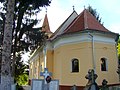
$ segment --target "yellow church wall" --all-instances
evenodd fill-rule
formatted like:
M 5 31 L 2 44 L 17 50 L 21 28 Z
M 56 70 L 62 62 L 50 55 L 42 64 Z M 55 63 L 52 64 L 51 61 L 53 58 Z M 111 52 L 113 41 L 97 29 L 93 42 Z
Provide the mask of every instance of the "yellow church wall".
M 61 82 L 61 74 L 62 70 L 61 72 L 62 69 L 59 67 L 62 67 L 61 58 L 61 53 L 60 48 L 56 50 L 54 50 L 54 58 L 53 65 L 54 63 L 53 70 L 53 79 L 59 79 L 59 82 Z
M 47 67 L 49 72 L 53 72 L 53 51 L 51 50 L 47 50 Z
M 29 79 L 42 79 L 44 78 L 40 76 L 40 72 L 43 72 L 44 71 L 45 63 L 44 64 L 45 57 L 42 51 L 40 51 L 37 53 L 37 57 L 36 58 L 31 60 L 30 64 L 30 68 Z M 49 71 L 49 72 L 53 72 L 53 56 L 52 58 L 53 54 L 53 51 L 49 50 L 48 49 L 46 55 L 47 59 L 46 57 L 47 61 L 47 64 L 46 65 Z
M 94 46 L 98 47 L 95 49 L 96 55 L 95 53 L 96 59 L 96 65 L 99 65 L 96 67 L 96 71 L 98 72 L 95 72 L 99 75 L 97 81 L 99 83 L 101 83 L 103 79 L 109 80 L 109 82 L 107 83 L 112 84 L 120 82 L 119 81 L 118 74 L 116 73 L 118 64 L 117 62 L 118 62 L 117 54 L 116 50 L 115 45 L 109 44 L 110 45 L 106 44 L 102 44 L 98 43 Z M 108 71 L 101 71 L 100 69 L 101 61 L 100 63 L 100 58 L 103 58 L 104 56 L 107 60 L 108 67 Z
M 34 69 L 33 74 L 34 79 L 37 79 L 38 77 L 38 69 L 37 60 L 36 60 L 32 63 L 34 64 L 34 68 L 32 69 Z
M 92 43 L 90 42 L 81 42 L 83 43 L 71 44 L 67 44 L 54 49 L 55 50 L 47 50 L 47 54 L 46 52 L 47 58 L 47 67 L 50 73 L 51 71 L 53 75 L 52 76 L 53 79 L 59 79 L 60 85 L 66 85 L 70 86 L 74 84 L 78 85 L 79 86 L 84 86 L 86 85 L 88 80 L 86 79 L 85 78 L 88 72 L 88 69 L 92 69 L 93 67 L 92 58 L 93 60 L 92 53 Z M 97 80 L 96 80 L 99 85 L 101 85 L 103 79 L 106 79 L 108 82 L 108 84 L 114 84 L 119 82 L 118 74 L 116 73 L 117 69 L 117 55 L 115 45 L 113 44 L 100 43 L 96 42 L 95 44 L 94 42 L 94 52 L 96 64 L 96 72 L 98 76 Z M 32 79 L 36 79 L 41 78 L 43 79 L 43 77 L 40 77 L 40 72 L 43 71 L 44 71 L 44 57 L 43 53 L 40 53 L 37 58 L 32 61 L 32 63 L 30 63 L 30 73 L 29 77 Z M 77 73 L 71 72 L 72 68 L 71 60 L 75 58 L 77 58 L 79 61 L 79 72 Z M 108 71 L 101 71 L 100 68 L 101 63 L 100 58 L 104 58 L 102 57 L 107 58 L 108 66 Z M 112 76 L 114 77 L 111 77 Z
M 44 78 L 40 76 L 40 72 L 43 72 L 44 70 L 45 65 L 44 62 L 44 56 L 42 52 L 39 57 L 39 73 L 38 71 L 39 75 L 39 79 L 43 78 L 42 79 Z
M 74 82 L 77 85 L 82 85 L 84 81 L 85 82 L 86 82 L 85 78 L 84 78 L 88 70 L 86 69 L 88 68 L 92 68 L 92 64 L 89 60 L 88 62 L 88 57 L 91 58 L 92 58 L 90 54 L 88 52 L 90 51 L 88 47 L 88 44 L 82 43 L 79 44 L 65 45 L 59 48 L 55 49 L 54 57 L 55 56 L 56 56 L 55 61 L 55 62 L 59 63 L 57 65 L 55 64 L 56 67 L 54 68 L 58 68 L 61 70 L 57 70 L 53 72 L 56 73 L 56 72 L 60 73 L 59 71 L 61 71 L 61 74 L 59 77 L 62 78 L 60 80 L 61 86 L 63 83 L 63 85 L 67 84 L 69 85 L 73 85 Z M 79 68 L 80 72 L 78 73 L 71 73 L 72 68 L 71 65 L 71 61 L 73 58 L 77 58 L 79 60 L 80 66 Z M 85 65 L 81 63 L 86 63 Z M 83 67 L 84 67 L 84 69 L 80 68 Z M 86 64 L 90 63 L 89 64 L 89 65 Z
M 32 76 L 35 80 L 36 76 L 36 64 L 34 60 L 33 65 L 33 71 L 32 75 L 34 76 Z
M 87 84 L 87 80 L 85 79 L 85 75 L 87 75 L 88 71 L 88 69 L 92 69 L 93 68 L 92 57 L 92 46 L 91 42 L 84 42 L 82 43 L 72 44 L 61 46 L 55 49 L 54 52 L 54 62 L 53 77 L 60 80 L 60 85 L 71 85 L 75 84 L 81 86 L 85 86 Z M 109 84 L 118 83 L 118 76 L 116 72 L 117 68 L 117 56 L 115 46 L 111 44 L 106 44 L 96 43 L 94 44 L 95 50 L 95 54 L 96 66 L 96 73 L 98 74 L 97 83 L 100 84 L 104 78 L 109 81 L 108 82 Z M 77 58 L 79 61 L 79 71 L 80 72 L 76 73 L 71 72 L 72 68 L 71 61 L 73 58 Z M 108 59 L 108 71 L 102 71 L 101 72 L 100 67 L 101 61 L 100 63 L 100 58 L 101 58 L 104 57 Z M 115 77 L 111 77 L 111 75 L 113 76 Z
M 29 78 L 32 79 L 33 73 L 33 65 L 32 61 L 29 65 L 30 69 L 29 74 Z
M 38 76 L 38 78 L 43 78 L 41 77 L 40 76 L 40 72 L 43 72 L 44 71 L 44 67 L 45 63 L 44 65 L 44 59 L 43 55 L 40 55 L 37 60 L 38 67 L 37 65 L 38 69 L 37 72 L 36 72 Z
M 37 58 L 33 59 L 30 63 L 30 69 L 29 78 L 32 79 L 37 79 L 42 78 L 40 76 L 40 72 L 44 71 L 44 58 L 43 53 L 39 52 L 41 53 L 36 54 L 38 55 Z

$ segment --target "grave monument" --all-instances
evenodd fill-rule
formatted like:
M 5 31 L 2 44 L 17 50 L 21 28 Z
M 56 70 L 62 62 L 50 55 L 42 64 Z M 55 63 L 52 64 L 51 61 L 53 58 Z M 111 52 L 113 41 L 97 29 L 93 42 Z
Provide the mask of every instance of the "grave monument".
M 40 72 L 40 76 L 43 76 L 45 78 L 43 79 L 33 79 L 32 82 L 32 90 L 59 90 L 59 81 L 57 80 L 52 80 L 51 75 L 52 77 L 52 73 L 47 71 L 49 70 L 46 68 L 44 68 L 44 72 Z

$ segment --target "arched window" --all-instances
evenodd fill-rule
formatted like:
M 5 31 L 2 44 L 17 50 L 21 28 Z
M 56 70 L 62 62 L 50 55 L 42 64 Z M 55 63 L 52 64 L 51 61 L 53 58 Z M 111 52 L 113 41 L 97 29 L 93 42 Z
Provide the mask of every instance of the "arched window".
M 72 72 L 79 72 L 79 60 L 77 59 L 73 59 L 72 62 Z
M 101 71 L 107 71 L 107 59 L 105 58 L 101 58 Z

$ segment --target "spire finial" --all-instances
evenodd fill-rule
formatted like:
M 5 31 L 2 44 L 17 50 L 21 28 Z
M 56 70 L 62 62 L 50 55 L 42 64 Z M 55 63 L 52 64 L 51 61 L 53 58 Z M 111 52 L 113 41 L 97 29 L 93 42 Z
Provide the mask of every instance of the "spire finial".
M 45 7 L 46 11 L 46 15 L 47 13 L 47 7 Z
M 84 4 L 84 9 L 86 9 L 85 6 Z
M 73 11 L 75 11 L 75 6 L 73 4 L 72 8 L 73 6 Z

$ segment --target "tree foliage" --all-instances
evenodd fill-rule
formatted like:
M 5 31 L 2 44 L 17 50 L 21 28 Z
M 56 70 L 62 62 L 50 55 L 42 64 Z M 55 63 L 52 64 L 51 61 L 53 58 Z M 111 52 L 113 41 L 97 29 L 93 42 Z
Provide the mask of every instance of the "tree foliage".
M 97 10 L 92 8 L 93 7 L 89 5 L 87 8 L 88 11 L 95 17 L 97 21 L 101 23 L 101 18 L 98 13 Z
M 52 2 L 48 0 L 16 0 L 15 5 L 14 19 L 13 22 L 14 20 L 13 29 L 13 46 L 12 51 L 14 56 L 16 51 L 17 52 L 18 52 L 25 49 L 25 50 L 29 50 L 28 49 L 29 46 L 34 44 L 34 46 L 37 45 L 41 45 L 40 42 L 43 41 L 44 41 L 45 37 L 43 37 L 44 33 L 39 30 L 42 28 L 38 28 L 34 29 L 33 26 L 37 24 L 39 20 L 35 19 L 37 18 L 32 18 L 34 15 L 34 17 L 41 11 L 41 7 L 45 7 L 50 5 L 49 4 Z M 1 7 L 2 12 L 1 13 L 1 17 L 4 23 L 5 19 L 6 11 L 6 2 L 7 4 L 6 0 L 1 0 L 2 4 L 3 2 L 3 7 Z M 27 38 L 26 39 L 22 39 L 23 34 L 26 34 L 27 36 Z M 29 36 L 36 36 L 37 39 L 35 40 L 35 37 L 33 38 L 34 37 L 29 38 L 31 37 Z M 40 36 L 40 38 L 37 37 Z M 38 41 L 39 38 L 40 41 Z M 37 40 L 37 43 L 36 41 Z
M 117 46 L 118 55 L 118 59 L 119 61 L 118 60 L 120 66 L 120 38 L 119 38 Z
M 28 65 L 24 63 L 22 59 L 21 58 L 21 54 L 19 53 L 16 57 L 15 70 L 15 81 L 20 85 L 24 85 L 28 83 L 28 73 L 27 68 L 28 70 Z
M 36 42 L 36 40 L 35 39 L 31 37 L 31 39 L 29 35 L 33 35 L 36 36 L 34 35 L 38 36 L 38 35 L 42 38 L 39 38 L 39 40 L 43 40 L 45 38 L 41 36 L 43 36 L 43 32 L 40 31 L 40 28 L 37 28 L 36 30 L 32 27 L 37 24 L 38 20 L 36 19 L 32 19 L 31 17 L 36 15 L 41 10 L 40 7 L 48 6 L 50 3 L 50 1 L 48 0 L 16 0 L 15 16 L 15 21 L 17 21 L 13 23 L 15 24 L 14 27 L 13 32 L 15 32 L 14 39 L 15 39 L 13 51 L 15 52 L 17 50 L 19 51 L 25 47 L 29 47 L 29 45 L 39 45 L 35 43 L 39 43 L 41 42 Z M 20 39 L 21 39 L 24 33 L 26 33 L 27 37 L 26 39 L 22 40 L 22 43 Z M 23 46 L 23 45 L 24 44 L 24 47 L 21 46 Z M 25 49 L 28 50 L 27 48 Z M 19 32 L 19 36 L 18 34 Z

